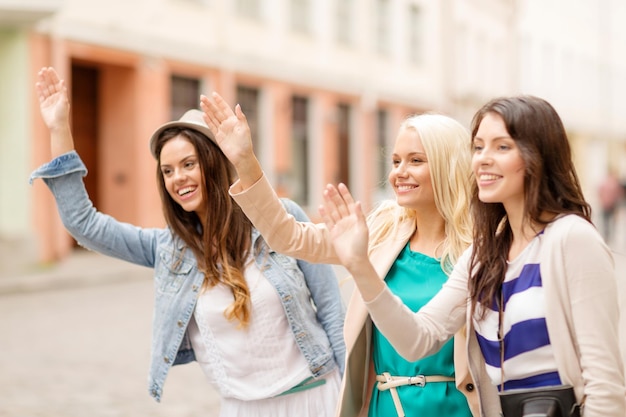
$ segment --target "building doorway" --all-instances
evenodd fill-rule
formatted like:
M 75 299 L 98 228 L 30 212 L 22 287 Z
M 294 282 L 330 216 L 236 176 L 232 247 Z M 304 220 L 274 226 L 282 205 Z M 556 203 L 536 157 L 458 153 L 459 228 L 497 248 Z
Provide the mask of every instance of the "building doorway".
M 97 67 L 74 63 L 71 66 L 71 90 L 70 94 L 71 112 L 71 126 L 76 150 L 87 167 L 88 173 L 84 180 L 87 191 L 95 207 L 98 207 L 98 197 L 99 193 L 98 186 L 98 154 L 99 110 L 98 106 L 99 98 L 99 84 L 100 72 Z

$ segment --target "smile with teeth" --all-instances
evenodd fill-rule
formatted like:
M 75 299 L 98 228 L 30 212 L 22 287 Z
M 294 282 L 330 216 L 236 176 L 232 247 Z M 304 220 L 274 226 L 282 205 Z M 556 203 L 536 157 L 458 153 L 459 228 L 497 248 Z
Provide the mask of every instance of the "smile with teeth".
M 183 196 L 195 190 L 195 187 L 190 186 L 188 187 L 182 188 L 178 190 L 178 194 L 179 196 Z
M 500 178 L 500 176 L 492 174 L 481 174 L 479 177 L 480 181 L 494 181 Z
M 398 185 L 397 188 L 400 191 L 408 191 L 417 188 L 417 186 L 413 185 Z

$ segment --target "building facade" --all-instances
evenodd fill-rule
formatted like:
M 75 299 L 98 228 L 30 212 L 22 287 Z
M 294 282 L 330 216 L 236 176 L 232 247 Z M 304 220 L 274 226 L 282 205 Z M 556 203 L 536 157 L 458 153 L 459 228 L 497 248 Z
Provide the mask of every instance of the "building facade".
M 0 16 L 11 10 L 14 16 L 36 9 L 26 24 L 4 18 L 0 35 L 0 70 L 12 98 L 0 98 L 2 118 L 1 157 L 0 245 L 25 248 L 31 261 L 53 262 L 69 254 L 76 245 L 61 226 L 49 192 L 40 181 L 28 188 L 26 180 L 31 169 L 49 159 L 49 138 L 40 116 L 33 84 L 40 67 L 53 65 L 68 82 L 76 147 L 88 167 L 87 188 L 97 208 L 121 220 L 144 226 L 163 226 L 156 181 L 156 165 L 148 149 L 148 138 L 158 125 L 179 118 L 187 108 L 198 107 L 199 95 L 217 91 L 231 104 L 240 103 L 250 123 L 256 151 L 268 177 L 280 195 L 288 196 L 302 204 L 315 219 L 324 183 L 345 182 L 368 209 L 390 193 L 385 184 L 389 163 L 389 150 L 401 120 L 409 114 L 430 111 L 443 112 L 468 125 L 475 110 L 493 96 L 529 92 L 554 100 L 582 144 L 606 127 L 602 117 L 590 121 L 587 127 L 575 124 L 592 104 L 578 106 L 573 96 L 554 96 L 554 90 L 567 93 L 565 85 L 555 90 L 550 68 L 563 69 L 546 63 L 541 42 L 551 31 L 533 31 L 545 10 L 534 10 L 531 2 L 508 0 L 123 0 L 78 0 L 17 2 L 0 0 Z M 604 70 L 612 74 L 611 82 L 597 81 L 611 100 L 611 142 L 624 143 L 626 129 L 618 115 L 624 100 L 611 90 L 613 85 L 624 85 L 616 58 L 604 58 L 623 45 L 602 24 L 590 28 L 589 52 L 573 48 L 574 63 L 602 44 L 606 48 L 592 56 L 604 59 Z M 573 40 L 564 33 L 547 51 L 559 50 Z M 572 85 L 590 75 L 584 71 L 575 76 L 566 71 Z M 540 4 L 563 3 L 563 0 L 550 0 Z M 617 8 L 617 0 L 602 0 Z M 567 3 L 582 7 L 583 0 Z

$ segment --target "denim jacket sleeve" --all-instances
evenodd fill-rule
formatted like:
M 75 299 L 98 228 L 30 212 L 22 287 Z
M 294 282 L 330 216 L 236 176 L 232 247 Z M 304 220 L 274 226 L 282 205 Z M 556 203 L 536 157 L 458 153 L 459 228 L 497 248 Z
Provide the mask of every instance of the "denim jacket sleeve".
M 343 329 L 345 314 L 345 310 L 339 287 L 338 281 L 331 265 L 325 264 L 315 264 L 297 259 L 298 266 L 302 271 L 316 308 L 317 318 L 327 334 L 333 350 L 335 360 L 343 376 L 345 365 L 345 346 L 343 334 Z M 311 221 L 299 205 L 289 199 L 281 199 L 286 209 L 296 220 L 306 222 Z
M 90 200 L 85 188 L 82 178 L 87 174 L 87 170 L 76 151 L 71 151 L 58 157 L 36 169 L 30 176 L 30 183 L 39 178 L 43 179 L 55 198 L 59 214 L 66 229 L 78 242 L 82 246 L 103 254 L 148 267 L 154 267 L 157 242 L 159 233 L 164 233 L 163 229 L 143 229 L 127 223 L 122 223 L 107 215 L 97 211 Z

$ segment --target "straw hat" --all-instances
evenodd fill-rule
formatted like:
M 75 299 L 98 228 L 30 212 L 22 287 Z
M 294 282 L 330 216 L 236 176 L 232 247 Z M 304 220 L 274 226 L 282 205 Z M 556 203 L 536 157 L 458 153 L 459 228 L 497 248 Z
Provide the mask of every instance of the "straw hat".
M 197 109 L 190 109 L 177 121 L 173 121 L 165 123 L 155 130 L 150 139 L 150 149 L 153 156 L 157 159 L 156 150 L 156 141 L 160 134 L 165 130 L 172 127 L 182 127 L 191 129 L 203 134 L 216 144 L 215 139 L 203 118 L 203 112 Z

